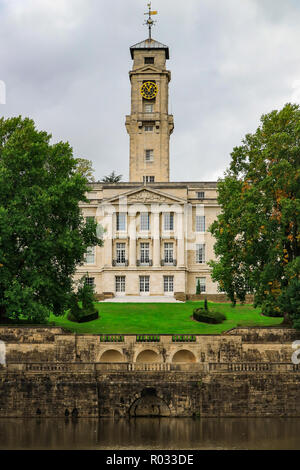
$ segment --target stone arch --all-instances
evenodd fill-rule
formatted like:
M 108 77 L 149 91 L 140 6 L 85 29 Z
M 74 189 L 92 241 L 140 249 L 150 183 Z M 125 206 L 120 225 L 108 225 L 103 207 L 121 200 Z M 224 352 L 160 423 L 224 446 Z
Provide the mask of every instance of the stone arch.
M 187 349 L 181 349 L 174 353 L 174 354 L 172 358 L 172 363 L 194 363 L 196 362 L 196 358 L 194 354 L 194 353 Z
M 159 397 L 157 394 L 156 389 L 152 388 L 147 388 L 142 391 L 141 396 L 134 401 L 130 407 L 129 412 L 130 417 L 166 417 L 170 416 L 171 412 L 169 407 L 162 397 Z
M 100 358 L 100 361 L 98 362 L 111 363 L 117 363 L 124 362 L 124 356 L 119 350 L 113 349 L 107 349 L 107 350 L 103 352 Z
M 162 359 L 159 353 L 156 351 L 152 349 L 144 349 L 138 353 L 136 357 L 135 362 L 140 363 L 157 363 L 162 362 Z

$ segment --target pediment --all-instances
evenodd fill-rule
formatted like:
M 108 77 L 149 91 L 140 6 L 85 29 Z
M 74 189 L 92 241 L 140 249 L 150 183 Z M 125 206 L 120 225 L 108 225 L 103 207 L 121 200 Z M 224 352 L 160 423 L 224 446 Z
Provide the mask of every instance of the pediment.
M 170 194 L 148 188 L 143 187 L 136 190 L 127 192 L 114 197 L 104 201 L 104 205 L 108 203 L 112 204 L 116 202 L 122 202 L 123 199 L 128 204 L 156 204 L 154 203 L 163 204 L 184 204 L 187 200 L 172 195 Z
M 134 70 L 135 74 L 136 72 L 141 73 L 162 73 L 162 70 L 156 67 L 151 65 L 152 66 L 147 65 L 142 67 L 141 67 Z

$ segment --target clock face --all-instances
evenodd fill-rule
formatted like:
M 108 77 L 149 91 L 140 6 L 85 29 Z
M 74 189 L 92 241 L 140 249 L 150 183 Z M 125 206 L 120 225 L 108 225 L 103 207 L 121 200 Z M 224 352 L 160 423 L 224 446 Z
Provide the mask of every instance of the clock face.
M 150 81 L 148 81 L 144 83 L 143 84 L 140 91 L 143 98 L 150 100 L 155 98 L 158 92 L 158 88 L 156 84 Z

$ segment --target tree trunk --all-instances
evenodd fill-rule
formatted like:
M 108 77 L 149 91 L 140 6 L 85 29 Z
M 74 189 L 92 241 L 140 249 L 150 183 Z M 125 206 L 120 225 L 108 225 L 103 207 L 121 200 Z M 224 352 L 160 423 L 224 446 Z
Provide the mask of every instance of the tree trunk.
M 292 327 L 293 325 L 292 321 L 288 313 L 284 312 L 284 317 L 283 321 L 281 325 L 288 326 L 288 327 Z

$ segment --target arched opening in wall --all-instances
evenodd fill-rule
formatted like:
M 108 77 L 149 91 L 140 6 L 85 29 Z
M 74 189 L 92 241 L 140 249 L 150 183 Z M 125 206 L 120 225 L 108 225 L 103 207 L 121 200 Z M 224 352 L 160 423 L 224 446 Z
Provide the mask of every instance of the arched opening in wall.
M 170 416 L 170 410 L 166 402 L 162 399 L 157 396 L 155 389 L 152 388 L 148 389 L 144 389 L 141 394 L 141 397 L 136 400 L 131 406 L 129 410 L 129 415 L 132 417 L 166 417 Z
M 152 350 L 145 350 L 138 354 L 136 361 L 138 363 L 156 363 L 161 362 L 161 358 L 160 358 L 159 354 Z
M 173 363 L 194 363 L 196 362 L 196 358 L 194 354 L 191 351 L 187 350 L 181 350 L 177 352 L 176 352 L 172 360 Z
M 115 350 L 108 350 L 104 352 L 101 357 L 100 362 L 109 363 L 115 363 L 124 362 L 124 357 L 119 351 Z

